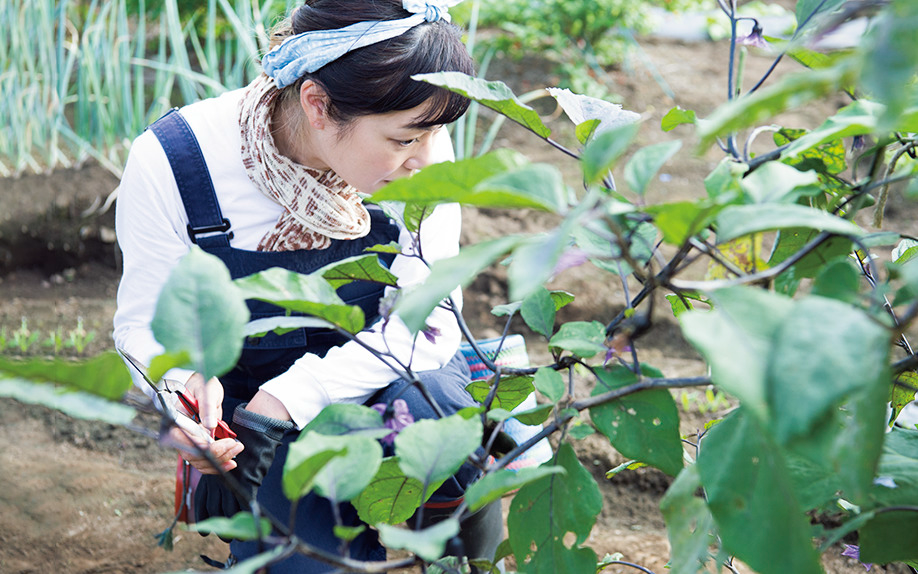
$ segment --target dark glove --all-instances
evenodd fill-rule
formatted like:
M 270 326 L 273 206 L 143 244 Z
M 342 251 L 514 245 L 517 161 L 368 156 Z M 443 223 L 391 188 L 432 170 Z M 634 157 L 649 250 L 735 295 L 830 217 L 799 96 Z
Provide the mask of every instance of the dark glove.
M 237 467 L 227 473 L 235 479 L 250 498 L 254 497 L 256 492 L 273 461 L 276 450 L 286 433 L 295 430 L 293 423 L 265 416 L 246 410 L 247 403 L 242 403 L 235 409 L 230 427 L 237 435 L 237 440 L 243 443 L 244 449 L 235 459 Z M 230 517 L 244 509 L 249 509 L 245 498 L 235 496 L 220 475 L 202 475 L 195 491 L 194 500 L 195 517 L 198 522 L 214 516 Z

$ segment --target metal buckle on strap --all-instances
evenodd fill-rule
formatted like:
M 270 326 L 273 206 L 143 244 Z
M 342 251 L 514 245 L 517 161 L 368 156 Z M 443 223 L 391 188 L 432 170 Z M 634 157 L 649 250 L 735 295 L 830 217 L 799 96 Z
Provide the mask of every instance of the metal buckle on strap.
M 192 227 L 190 223 L 187 226 L 187 232 L 191 241 L 196 244 L 197 243 L 196 236 L 200 234 L 211 233 L 224 232 L 224 233 L 230 229 L 231 225 L 228 219 L 224 218 L 223 217 L 221 225 L 197 227 Z M 232 239 L 234 233 L 230 232 L 227 238 Z

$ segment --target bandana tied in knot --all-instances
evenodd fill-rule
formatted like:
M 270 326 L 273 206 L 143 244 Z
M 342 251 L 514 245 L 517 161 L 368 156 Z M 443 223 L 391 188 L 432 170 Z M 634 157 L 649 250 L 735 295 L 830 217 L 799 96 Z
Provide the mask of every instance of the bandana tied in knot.
M 273 78 L 278 89 L 288 86 L 307 73 L 312 73 L 351 51 L 395 37 L 424 22 L 451 21 L 447 9 L 463 0 L 402 0 L 403 8 L 414 15 L 407 18 L 395 20 L 359 22 L 339 29 L 307 31 L 287 38 L 263 57 L 262 64 L 265 73 Z
M 365 236 L 370 230 L 370 217 L 355 188 L 349 185 L 331 170 L 318 170 L 296 163 L 277 150 L 271 131 L 271 117 L 278 91 L 267 76 L 261 75 L 246 88 L 239 107 L 239 123 L 241 131 L 241 152 L 244 167 L 249 178 L 264 195 L 284 207 L 284 211 L 273 228 L 260 240 L 258 251 L 286 251 L 302 249 L 324 249 L 330 246 L 332 239 L 354 239 Z

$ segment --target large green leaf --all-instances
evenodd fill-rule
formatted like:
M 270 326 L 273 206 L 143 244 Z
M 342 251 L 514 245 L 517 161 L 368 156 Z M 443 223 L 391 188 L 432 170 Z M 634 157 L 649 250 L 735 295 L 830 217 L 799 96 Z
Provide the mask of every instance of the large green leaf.
M 353 281 L 367 281 L 392 286 L 397 286 L 397 277 L 381 264 L 378 255 L 361 255 L 345 259 L 328 265 L 316 271 L 315 274 L 328 281 L 332 288 L 336 289 Z
M 698 123 L 699 147 L 703 151 L 713 144 L 716 138 L 763 122 L 779 113 L 832 93 L 849 83 L 856 67 L 846 61 L 835 67 L 823 70 L 809 70 L 804 73 L 790 74 L 773 84 L 722 105 L 704 121 Z
M 412 79 L 423 81 L 446 88 L 469 98 L 514 120 L 543 138 L 550 136 L 551 130 L 543 123 L 538 114 L 533 109 L 519 101 L 507 85 L 499 81 L 487 81 L 457 72 L 439 72 L 413 75 Z
M 710 366 L 713 380 L 718 387 L 740 399 L 745 407 L 766 421 L 769 415 L 766 384 L 766 371 L 773 339 L 793 307 L 791 299 L 769 292 L 750 288 L 740 287 L 718 290 L 710 295 L 715 308 L 710 311 L 693 310 L 681 314 L 679 318 L 684 334 L 689 342 L 698 349 Z
M 431 267 L 431 273 L 422 285 L 405 293 L 397 302 L 395 310 L 411 332 L 418 332 L 424 328 L 428 317 L 435 307 L 457 287 L 465 287 L 483 270 L 516 246 L 523 240 L 520 236 L 506 236 L 489 241 L 481 242 L 464 248 L 454 257 L 437 261 Z
M 638 133 L 640 125 L 638 122 L 617 127 L 603 132 L 594 138 L 585 148 L 581 156 L 581 162 L 585 181 L 589 184 L 595 184 L 601 181 L 615 165 L 617 161 L 627 150 Z
M 119 400 L 132 385 L 132 380 L 123 359 L 115 352 L 109 351 L 89 359 L 81 360 L 55 359 L 14 359 L 0 355 L 0 375 L 14 376 L 38 383 L 53 383 L 61 386 L 57 393 L 62 394 L 67 391 L 81 391 L 112 400 Z
M 561 399 L 566 391 L 566 387 L 562 375 L 555 370 L 547 367 L 540 367 L 534 376 L 533 383 L 536 389 L 552 402 L 556 402 Z
M 411 530 L 382 523 L 375 525 L 379 532 L 380 539 L 387 548 L 408 550 L 426 561 L 433 561 L 442 557 L 445 551 L 447 542 L 459 533 L 459 522 L 454 518 L 448 518 L 425 529 L 418 531 Z
M 246 299 L 256 299 L 274 304 L 290 311 L 303 313 L 323 319 L 351 333 L 358 333 L 363 329 L 365 321 L 364 313 L 359 307 L 345 304 L 328 281 L 317 275 L 306 275 L 276 267 L 235 280 L 235 284 Z
M 774 336 L 767 363 L 768 400 L 775 415 L 772 430 L 778 441 L 784 443 L 797 436 L 805 434 L 837 404 L 858 391 L 879 388 L 883 399 L 888 379 L 887 365 L 889 332 L 855 307 L 831 299 L 812 297 L 794 302 L 793 312 L 785 317 Z
M 555 166 L 548 164 L 531 164 L 490 177 L 480 182 L 470 193 L 457 197 L 456 201 L 468 205 L 506 209 L 529 208 L 558 213 L 567 211 L 568 191 L 561 173 Z
M 751 205 L 729 206 L 720 211 L 716 220 L 718 242 L 724 242 L 753 233 L 790 228 L 804 228 L 850 236 L 859 236 L 864 233 L 857 225 L 839 217 L 818 209 L 796 204 L 766 204 L 764 205 Z
M 752 203 L 788 203 L 793 202 L 802 195 L 809 195 L 819 191 L 818 185 L 819 179 L 816 173 L 811 171 L 803 172 L 799 171 L 793 167 L 777 162 L 769 162 L 739 181 L 740 185 Z
M 714 522 L 710 511 L 702 498 L 696 495 L 701 486 L 697 465 L 692 465 L 683 469 L 668 489 L 660 503 L 660 508 L 667 526 L 667 533 L 671 548 L 670 567 L 673 572 L 682 573 L 693 573 L 704 570 L 704 564 L 711 558 L 709 548 L 715 541 Z
M 502 376 L 499 386 L 492 403 L 492 408 L 498 408 L 510 411 L 522 403 L 533 391 L 532 377 L 526 376 Z M 480 380 L 471 382 L 466 388 L 475 400 L 480 403 L 484 403 L 490 391 L 492 379 Z
M 663 142 L 644 147 L 636 151 L 626 165 L 624 173 L 626 182 L 631 190 L 640 195 L 644 194 L 650 181 L 662 167 L 682 146 L 682 141 L 676 140 L 675 141 Z
M 556 313 L 554 300 L 548 290 L 543 287 L 539 287 L 533 293 L 523 300 L 520 309 L 521 316 L 528 326 L 535 332 L 549 339 L 553 332 Z
M 914 34 L 918 26 L 918 2 L 898 0 L 891 3 L 871 24 L 861 77 L 861 86 L 871 97 L 885 104 L 885 109 L 878 122 L 877 128 L 880 134 L 896 130 L 913 131 L 900 125 L 900 117 L 908 106 L 915 104 L 918 88 L 915 84 L 915 75 L 918 70 L 918 35 Z
M 383 461 L 372 481 L 360 495 L 352 502 L 362 520 L 369 524 L 385 523 L 394 525 L 404 522 L 414 514 L 421 504 L 424 485 L 418 479 L 409 477 L 402 471 L 396 457 L 387 457 Z M 428 499 L 440 485 L 432 483 L 426 492 Z
M 803 28 L 805 24 L 809 27 L 816 22 L 819 22 L 815 15 L 829 13 L 837 9 L 843 4 L 845 0 L 800 0 L 796 3 L 795 14 L 798 26 Z
M 241 353 L 244 329 L 249 317 L 249 311 L 239 290 L 234 286 L 228 270 L 221 260 L 194 246 L 176 265 L 159 296 L 151 326 L 155 337 L 171 357 L 188 357 L 186 361 L 171 366 L 188 367 L 208 378 L 223 375 L 235 365 Z
M 240 512 L 231 517 L 213 517 L 188 525 L 188 530 L 204 534 L 212 533 L 217 534 L 224 538 L 240 540 L 255 540 L 269 535 L 271 531 L 270 521 L 266 518 L 261 518 L 257 528 L 253 514 L 249 512 Z
M 296 501 L 310 492 L 320 471 L 335 457 L 347 454 L 347 449 L 345 445 L 334 442 L 327 437 L 313 432 L 303 432 L 297 440 L 290 445 L 287 457 L 284 464 L 282 483 L 285 496 L 292 501 Z
M 303 433 L 310 431 L 325 435 L 361 435 L 373 438 L 382 438 L 392 431 L 385 425 L 379 412 L 366 406 L 344 403 L 329 404 L 321 410 L 317 416 L 302 429 Z
M 896 512 L 890 512 L 879 515 L 868 522 L 859 532 L 860 553 L 859 558 L 865 562 L 882 564 L 899 561 L 918 561 L 918 512 L 904 510 Z
M 465 494 L 465 499 L 469 506 L 469 510 L 473 512 L 502 497 L 503 495 L 518 489 L 525 485 L 549 475 L 558 473 L 562 474 L 566 472 L 564 468 L 560 466 L 525 467 L 518 470 L 502 469 L 484 476 L 469 487 Z
M 467 420 L 458 414 L 440 419 L 426 419 L 415 422 L 401 431 L 395 439 L 395 453 L 399 460 L 399 466 L 407 476 L 414 478 L 429 486 L 453 475 L 465 461 L 481 444 L 483 432 L 480 418 L 476 416 Z
M 332 436 L 309 433 L 306 439 L 303 434 L 290 448 L 292 452 L 295 444 L 304 443 L 302 447 L 305 451 L 328 450 L 347 451 L 332 457 L 314 477 L 314 488 L 317 493 L 335 502 L 349 501 L 358 496 L 372 480 L 383 460 L 382 447 L 376 439 L 361 434 Z
M 511 300 L 523 300 L 551 279 L 564 252 L 569 247 L 570 231 L 576 220 L 568 218 L 564 221 L 561 226 L 547 233 L 536 235 L 520 243 L 514 250 L 511 262 L 507 272 L 509 287 L 509 295 Z
M 859 100 L 843 108 L 838 112 L 824 121 L 822 125 L 792 142 L 782 153 L 783 157 L 794 158 L 810 150 L 842 138 L 873 133 L 877 130 L 878 120 L 884 112 L 885 108 L 880 104 L 866 100 Z
M 129 426 L 137 413 L 134 408 L 86 392 L 63 388 L 45 383 L 36 383 L 22 379 L 0 377 L 0 397 L 11 398 L 23 403 L 40 405 L 58 410 L 71 417 L 87 420 L 96 420 L 115 425 Z
M 676 476 L 683 469 L 683 451 L 679 428 L 678 410 L 671 394 L 664 389 L 642 391 L 617 400 L 590 408 L 590 417 L 597 429 L 608 437 L 612 445 L 625 457 L 651 465 L 672 476 Z M 592 392 L 593 396 L 637 382 L 637 376 L 627 368 L 619 366 L 611 369 L 596 369 L 597 383 Z
M 578 547 L 585 542 L 602 507 L 602 496 L 596 483 L 590 474 L 581 464 L 571 446 L 565 442 L 559 447 L 556 462 L 567 471 L 563 476 L 555 474 L 543 477 L 522 487 L 512 501 L 507 523 L 510 543 L 519 566 L 526 564 L 531 555 L 533 564 L 531 568 L 524 568 L 528 572 L 590 572 L 595 566 L 595 554 L 589 569 L 571 568 L 571 563 L 581 565 L 592 551 Z M 564 543 L 567 533 L 573 533 L 575 541 L 571 548 Z M 533 553 L 533 547 L 539 550 Z
M 555 211 L 566 205 L 566 194 L 562 194 L 564 184 L 559 179 L 556 170 L 546 164 L 531 165 L 526 157 L 511 149 L 501 149 L 478 157 L 452 162 L 444 162 L 431 165 L 409 178 L 402 178 L 394 181 L 367 199 L 372 202 L 397 201 L 422 205 L 431 205 L 456 202 L 483 207 L 502 208 L 533 208 Z
M 563 324 L 549 342 L 549 348 L 566 350 L 581 358 L 588 359 L 600 353 L 604 353 L 609 350 L 604 343 L 606 338 L 605 325 L 596 321 L 589 322 L 577 321 Z
M 707 432 L 698 456 L 699 472 L 711 512 L 718 526 L 724 549 L 762 574 L 821 573 L 822 569 L 810 539 L 811 534 L 808 521 L 801 509 L 789 480 L 785 461 L 779 448 L 770 438 L 770 434 L 742 406 Z M 755 536 L 749 536 L 751 524 L 755 529 Z
M 672 245 L 681 245 L 687 240 L 707 227 L 724 207 L 708 200 L 698 200 L 656 204 L 645 208 L 646 212 L 654 217 L 654 223 L 663 235 L 664 241 Z
M 816 249 L 795 263 L 791 269 L 796 279 L 812 278 L 818 275 L 828 262 L 837 260 L 847 255 L 851 250 L 852 244 L 851 240 L 845 237 L 832 237 L 823 243 Z M 778 231 L 777 240 L 768 264 L 773 267 L 796 253 L 817 236 L 819 232 L 813 229 L 797 228 L 788 228 Z
M 838 175 L 847 169 L 846 150 L 843 139 L 833 139 L 797 153 L 792 157 L 785 156 L 784 163 L 793 166 L 802 171 L 813 170 L 821 174 Z M 774 134 L 773 138 L 776 145 L 781 146 L 788 145 L 807 135 L 807 131 L 784 128 Z

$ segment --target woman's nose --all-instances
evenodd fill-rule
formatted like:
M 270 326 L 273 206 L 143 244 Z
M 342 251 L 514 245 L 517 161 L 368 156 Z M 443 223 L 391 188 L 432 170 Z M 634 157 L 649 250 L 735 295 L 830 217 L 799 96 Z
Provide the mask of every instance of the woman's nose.
M 411 171 L 419 170 L 433 163 L 433 156 L 434 146 L 432 145 L 431 138 L 425 138 L 421 145 L 419 145 L 415 153 L 410 156 L 403 164 L 405 168 Z

